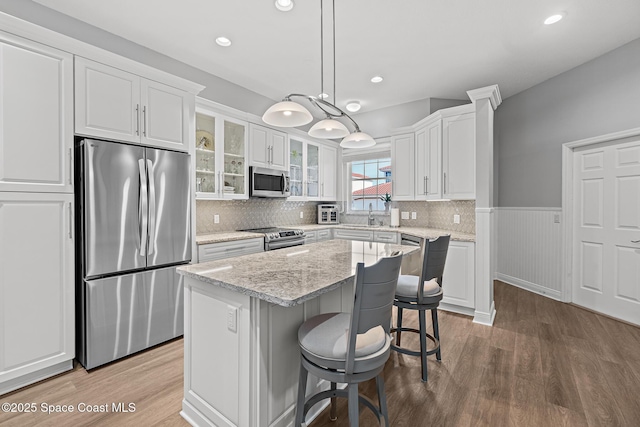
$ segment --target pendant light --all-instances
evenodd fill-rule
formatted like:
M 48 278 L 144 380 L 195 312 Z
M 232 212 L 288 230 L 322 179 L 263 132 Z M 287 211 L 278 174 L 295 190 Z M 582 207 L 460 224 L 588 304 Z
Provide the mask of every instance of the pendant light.
M 333 56 L 333 104 L 320 97 L 301 94 L 289 94 L 282 101 L 271 106 L 263 115 L 262 119 L 267 124 L 280 127 L 295 127 L 307 124 L 313 120 L 313 116 L 305 106 L 291 100 L 291 98 L 304 98 L 314 107 L 323 112 L 326 118 L 314 124 L 307 133 L 312 137 L 322 139 L 331 139 L 344 138 L 339 146 L 346 148 L 364 148 L 373 146 L 377 142 L 369 135 L 360 131 L 359 126 L 349 115 L 335 105 L 335 0 L 332 0 Z M 323 0 L 320 0 L 321 24 L 321 92 L 324 95 L 324 65 Z M 340 119 L 349 119 L 355 131 L 351 132 Z

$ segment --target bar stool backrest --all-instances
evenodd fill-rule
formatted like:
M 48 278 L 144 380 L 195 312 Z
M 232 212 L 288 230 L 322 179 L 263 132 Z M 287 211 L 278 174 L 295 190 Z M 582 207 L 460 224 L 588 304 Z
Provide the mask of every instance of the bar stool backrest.
M 361 334 L 380 325 L 388 336 L 391 323 L 393 302 L 402 260 L 402 252 L 394 252 L 390 256 L 381 259 L 376 263 L 366 268 L 362 262 L 357 264 L 355 279 L 354 303 L 349 331 L 346 358 L 346 373 L 353 373 L 357 333 Z
M 424 283 L 435 278 L 441 287 L 444 285 L 442 280 L 450 239 L 450 235 L 444 235 L 432 240 L 425 239 L 422 251 L 423 262 L 418 289 L 418 302 L 422 304 L 424 293 Z

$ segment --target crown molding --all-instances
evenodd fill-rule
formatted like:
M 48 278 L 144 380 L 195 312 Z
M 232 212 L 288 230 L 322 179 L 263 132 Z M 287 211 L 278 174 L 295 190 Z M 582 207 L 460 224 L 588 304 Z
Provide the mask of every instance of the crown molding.
M 497 84 L 493 85 L 468 91 L 467 90 L 467 94 L 473 103 L 480 99 L 488 98 L 490 101 L 493 109 L 496 110 L 498 106 L 502 103 L 502 99 L 500 93 L 499 88 Z

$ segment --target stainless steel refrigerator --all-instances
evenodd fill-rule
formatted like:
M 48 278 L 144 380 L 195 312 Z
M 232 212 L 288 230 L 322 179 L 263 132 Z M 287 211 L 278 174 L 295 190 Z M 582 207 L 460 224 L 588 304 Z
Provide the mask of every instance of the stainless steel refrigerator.
M 181 278 L 175 271 L 176 266 L 191 261 L 189 154 L 107 141 L 83 139 L 76 144 L 76 194 L 78 210 L 77 227 L 80 238 L 77 253 L 79 268 L 77 274 L 78 339 L 77 358 L 87 370 L 155 345 L 183 334 L 183 294 Z

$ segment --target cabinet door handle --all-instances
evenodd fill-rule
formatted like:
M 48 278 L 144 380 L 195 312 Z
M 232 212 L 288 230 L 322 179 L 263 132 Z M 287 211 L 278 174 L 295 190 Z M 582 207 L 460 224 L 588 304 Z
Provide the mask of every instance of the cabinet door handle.
M 68 217 L 69 215 L 68 224 L 69 228 L 68 231 L 68 235 L 69 239 L 73 239 L 73 214 L 72 203 L 70 202 L 68 206 Z
M 139 104 L 136 104 L 136 135 L 140 136 L 139 135 L 140 123 Z
M 640 240 L 634 240 L 636 241 L 631 241 L 631 243 L 636 243 L 634 244 L 640 243 Z
M 443 181 L 443 191 L 446 195 L 447 191 L 447 176 L 445 171 Z
M 426 175 L 424 178 L 424 195 L 427 195 L 428 194 L 427 187 L 428 179 Z
M 68 151 L 69 155 L 69 179 L 68 181 L 70 185 L 72 184 L 73 176 L 73 161 L 72 150 L 70 147 Z
M 147 137 L 146 132 L 146 127 L 147 129 L 146 120 L 146 106 L 143 106 L 143 136 Z
M 324 183 L 322 183 L 321 186 L 321 195 L 323 198 L 325 194 L 324 191 Z

